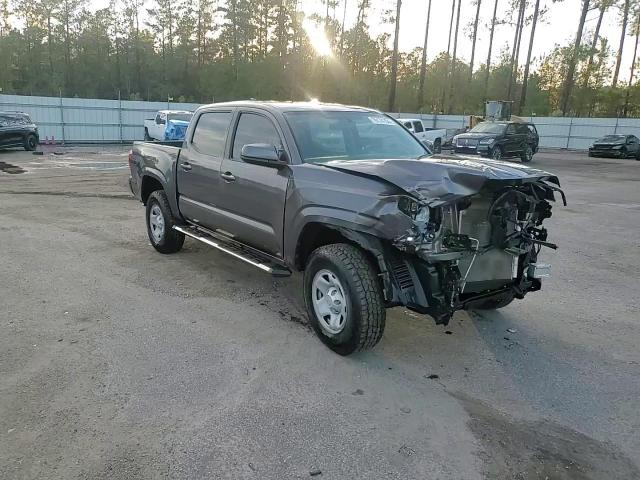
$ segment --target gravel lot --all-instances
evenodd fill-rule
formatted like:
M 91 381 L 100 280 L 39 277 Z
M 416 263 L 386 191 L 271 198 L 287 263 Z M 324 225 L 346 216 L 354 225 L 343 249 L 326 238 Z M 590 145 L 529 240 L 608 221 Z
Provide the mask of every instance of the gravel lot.
M 297 289 L 301 278 L 275 279 L 189 239 L 181 253 L 166 257 L 155 252 L 147 240 L 142 206 L 129 196 L 125 147 L 79 147 L 39 156 L 15 150 L 0 153 L 0 479 L 214 479 L 356 478 L 439 479 L 640 479 L 640 327 L 638 279 L 640 268 L 640 161 L 591 159 L 575 152 L 538 153 L 533 164 L 560 175 L 570 206 L 555 208 L 549 223 L 550 239 L 561 246 L 557 252 L 545 250 L 545 259 L 554 265 L 554 276 L 537 292 L 497 313 L 457 313 L 449 327 L 435 326 L 432 320 L 397 308 L 389 312 L 386 334 L 376 350 L 346 358 L 338 357 L 320 343 L 307 326 Z

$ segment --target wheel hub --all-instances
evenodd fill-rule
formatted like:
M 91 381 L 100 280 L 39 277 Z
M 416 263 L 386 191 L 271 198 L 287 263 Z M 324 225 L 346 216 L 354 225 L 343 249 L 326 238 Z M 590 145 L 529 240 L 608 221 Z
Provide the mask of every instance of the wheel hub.
M 317 272 L 312 282 L 312 299 L 314 311 L 321 327 L 326 332 L 333 335 L 340 333 L 345 327 L 347 316 L 347 297 L 339 279 L 333 272 L 325 269 Z
M 165 226 L 164 217 L 160 208 L 158 205 L 154 204 L 150 210 L 149 217 L 149 223 L 152 236 L 154 241 L 158 244 L 162 239 L 164 234 Z

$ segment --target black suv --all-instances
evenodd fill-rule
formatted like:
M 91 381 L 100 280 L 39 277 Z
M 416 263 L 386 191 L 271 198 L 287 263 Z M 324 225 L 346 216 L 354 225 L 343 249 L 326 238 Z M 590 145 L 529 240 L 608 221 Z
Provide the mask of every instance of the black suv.
M 531 123 L 513 122 L 482 122 L 466 133 L 455 135 L 453 142 L 454 153 L 477 154 L 498 160 L 504 157 L 520 157 L 522 161 L 526 163 L 531 161 L 534 153 L 538 150 L 539 136 L 535 126 Z
M 4 112 L 0 111 L 0 148 L 13 147 L 22 147 L 28 151 L 36 150 L 39 140 L 38 128 L 27 114 L 18 112 Z

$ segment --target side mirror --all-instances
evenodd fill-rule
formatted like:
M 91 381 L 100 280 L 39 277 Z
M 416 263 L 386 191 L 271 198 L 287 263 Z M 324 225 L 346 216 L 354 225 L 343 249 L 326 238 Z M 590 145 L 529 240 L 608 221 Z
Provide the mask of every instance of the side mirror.
M 283 159 L 280 151 L 275 146 L 270 144 L 257 143 L 255 144 L 247 144 L 242 147 L 241 152 L 241 159 L 246 162 L 260 164 L 277 168 L 282 167 L 288 163 Z

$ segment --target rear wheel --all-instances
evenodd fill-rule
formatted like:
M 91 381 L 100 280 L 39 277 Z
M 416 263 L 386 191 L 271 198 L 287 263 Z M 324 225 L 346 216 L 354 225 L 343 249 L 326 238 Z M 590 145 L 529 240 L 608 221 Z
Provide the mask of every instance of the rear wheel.
M 36 150 L 38 144 L 36 136 L 34 134 L 30 134 L 26 136 L 24 144 L 24 149 L 27 151 L 32 151 Z
M 386 313 L 380 284 L 374 267 L 363 251 L 351 245 L 345 244 L 333 244 L 320 247 L 311 254 L 304 273 L 304 294 L 305 304 L 312 327 L 322 342 L 339 355 L 346 355 L 374 347 L 380 340 L 384 332 Z
M 530 145 L 527 145 L 521 154 L 521 161 L 524 163 L 530 163 L 533 157 L 533 151 Z
M 172 228 L 175 224 L 166 194 L 163 190 L 156 190 L 148 197 L 146 208 L 146 220 L 149 239 L 153 247 L 159 252 L 165 254 L 175 253 L 181 249 L 183 245 L 185 236 Z
M 499 146 L 494 146 L 490 153 L 490 157 L 495 160 L 501 160 L 503 156 L 502 148 Z

